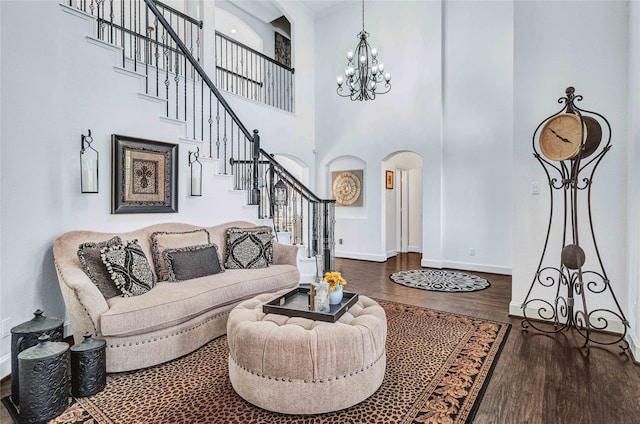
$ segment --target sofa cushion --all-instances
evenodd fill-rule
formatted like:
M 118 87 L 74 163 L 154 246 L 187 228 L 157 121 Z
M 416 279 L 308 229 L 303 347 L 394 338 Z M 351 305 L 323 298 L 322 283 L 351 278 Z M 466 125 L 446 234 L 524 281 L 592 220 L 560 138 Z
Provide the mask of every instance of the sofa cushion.
M 231 227 L 226 230 L 226 256 L 225 267 L 229 269 L 251 269 L 268 267 L 273 261 L 273 235 L 271 227 L 263 226 L 246 228 Z
M 224 272 L 218 248 L 215 244 L 208 244 L 199 246 L 191 246 L 175 249 L 168 249 L 163 252 L 163 259 L 167 266 L 169 277 L 169 281 L 174 282 L 192 279 Z
M 169 281 L 169 275 L 166 263 L 162 255 L 163 250 L 172 249 L 209 244 L 211 240 L 207 229 L 196 229 L 198 230 L 179 232 L 153 232 L 150 237 L 152 245 L 153 257 L 157 276 L 159 281 Z
M 106 300 L 112 297 L 123 295 L 117 287 L 108 272 L 106 267 L 101 258 L 101 250 L 105 247 L 109 247 L 115 245 L 119 245 L 123 242 L 120 237 L 116 236 L 108 240 L 101 242 L 86 242 L 79 245 L 77 255 L 83 270 L 100 291 Z
M 116 297 L 108 300 L 109 310 L 102 315 L 100 320 L 101 336 L 127 336 L 146 333 L 176 326 L 208 311 L 237 303 L 261 293 L 274 292 L 287 288 L 295 288 L 299 280 L 299 270 L 293 265 L 274 265 L 267 268 L 242 270 L 227 270 L 222 273 L 184 281 L 178 284 L 167 282 L 160 282 L 150 291 L 134 298 Z
M 145 254 L 137 243 L 137 240 L 128 241 L 126 245 L 119 244 L 103 248 L 101 257 L 111 278 L 125 297 L 137 296 L 148 292 L 156 283 L 155 278 Z

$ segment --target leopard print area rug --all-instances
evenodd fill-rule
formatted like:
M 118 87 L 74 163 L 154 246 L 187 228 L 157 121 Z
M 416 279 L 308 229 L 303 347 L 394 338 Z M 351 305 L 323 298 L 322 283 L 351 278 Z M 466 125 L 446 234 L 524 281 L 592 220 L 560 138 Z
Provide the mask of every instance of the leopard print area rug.
M 386 373 L 382 385 L 370 398 L 350 408 L 330 413 L 308 416 L 279 414 L 260 409 L 245 401 L 234 392 L 228 377 L 228 349 L 225 335 L 216 339 L 189 355 L 155 367 L 126 373 L 109 374 L 105 390 L 93 396 L 75 400 L 68 410 L 51 423 L 58 424 L 82 423 L 103 424 L 154 423 L 373 423 L 471 423 L 473 417 L 510 329 L 510 324 L 490 321 L 386 301 L 379 301 L 386 311 L 388 323 L 387 356 Z

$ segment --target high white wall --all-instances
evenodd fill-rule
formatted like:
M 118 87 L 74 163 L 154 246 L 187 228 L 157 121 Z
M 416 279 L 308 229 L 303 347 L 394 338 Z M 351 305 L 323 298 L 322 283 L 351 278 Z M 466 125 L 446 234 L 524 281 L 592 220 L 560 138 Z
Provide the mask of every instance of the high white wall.
M 31 318 L 36 308 L 42 308 L 48 316 L 65 317 L 65 309 L 53 263 L 52 244 L 56 237 L 69 230 L 84 229 L 109 232 L 126 231 L 161 222 L 187 222 L 199 225 L 211 225 L 237 219 L 254 220 L 258 217 L 255 207 L 246 207 L 246 193 L 230 191 L 232 184 L 228 176 L 212 176 L 215 162 L 204 161 L 203 197 L 195 198 L 188 197 L 189 186 L 187 152 L 196 146 L 179 140 L 185 136 L 184 127 L 159 120 L 161 105 L 138 98 L 142 85 L 140 80 L 114 71 L 117 55 L 112 51 L 86 41 L 92 24 L 69 13 L 55 1 L 0 1 L 1 96 L 0 115 L 2 119 L 0 130 L 1 147 L 0 218 L 1 233 L 0 250 L 0 318 L 9 320 L 8 329 Z M 110 135 L 115 133 L 156 140 L 179 143 L 179 213 L 110 215 L 111 179 Z M 310 104 L 301 103 L 296 115 L 277 111 L 252 104 L 235 99 L 236 112 L 249 128 L 260 128 L 265 149 L 269 151 L 286 151 L 313 165 L 313 59 L 311 53 L 297 52 L 301 76 L 296 82 L 298 92 L 310 99 Z M 100 153 L 100 194 L 81 194 L 79 188 L 79 159 L 80 137 L 90 128 L 93 134 L 94 146 Z M 300 26 L 296 27 L 297 49 L 311 51 L 313 43 L 312 18 L 299 16 Z M 10 373 L 10 337 L 0 340 L 0 378 Z M 290 7 L 292 15 L 302 10 L 299 5 Z M 293 137 L 296 131 L 307 135 Z
M 370 171 L 365 183 L 371 204 L 378 204 L 390 195 L 379 189 L 382 171 L 371 165 L 395 151 L 413 151 L 423 157 L 421 243 L 423 266 L 449 267 L 507 273 L 511 272 L 512 204 L 511 184 L 512 164 L 513 5 L 511 1 L 489 2 L 457 2 L 373 1 L 365 3 L 365 25 L 371 45 L 379 47 L 381 60 L 392 74 L 392 91 L 371 102 L 352 102 L 336 95 L 335 76 L 341 72 L 346 63 L 345 52 L 354 47 L 359 26 L 360 5 L 351 1 L 338 11 L 324 15 L 316 21 L 316 59 L 318 63 L 316 85 L 316 117 L 318 161 L 322 164 L 341 154 L 355 155 L 364 159 Z M 354 234 L 367 233 L 368 237 L 352 249 L 373 259 L 384 260 L 394 241 L 384 240 L 395 235 L 377 210 L 367 210 L 365 215 L 347 225 Z M 469 248 L 474 248 L 477 256 L 469 257 Z M 330 187 L 318 187 L 328 195 Z M 371 232 L 377 236 L 372 244 Z
M 367 102 L 353 102 L 336 94 L 336 76 L 344 72 L 347 51 L 355 48 L 358 33 L 361 29 L 361 4 L 357 2 L 345 2 L 342 7 L 317 18 L 315 51 L 316 65 L 316 99 L 315 106 L 318 192 L 325 197 L 331 197 L 330 187 L 325 176 L 327 165 L 336 158 L 342 156 L 358 156 L 366 165 L 364 188 L 365 209 L 357 216 L 343 217 L 341 212 L 336 214 L 336 239 L 343 238 L 346 245 L 336 247 L 336 251 L 352 252 L 352 257 L 382 261 L 386 259 L 386 248 L 382 207 L 384 173 L 380 165 L 383 159 L 398 151 L 413 151 L 424 158 L 423 175 L 423 250 L 428 257 L 440 255 L 441 119 L 441 2 L 381 1 L 367 1 L 365 5 L 365 28 L 370 34 L 369 43 L 378 48 L 380 59 L 392 75 L 392 89 L 389 93 Z
M 629 176 L 627 189 L 628 211 L 628 271 L 629 297 L 628 304 L 629 312 L 628 317 L 631 329 L 630 336 L 632 347 L 636 360 L 640 359 L 640 310 L 638 306 L 640 302 L 640 193 L 638 187 L 640 187 L 640 142 L 640 120 L 636 118 L 640 115 L 640 3 L 631 1 L 629 13 L 629 76 L 628 149 L 627 163 Z
M 628 108 L 629 32 L 628 16 L 629 6 L 628 2 L 570 1 L 546 2 L 516 1 L 514 8 L 514 131 L 513 144 L 514 162 L 513 185 L 514 216 L 512 301 L 510 313 L 517 315 L 522 313 L 520 307 L 532 282 L 542 251 L 547 225 L 549 202 L 545 175 L 542 168 L 532 156 L 532 134 L 540 122 L 561 108 L 556 100 L 565 94 L 565 87 L 572 86 L 585 98 L 578 105 L 585 109 L 597 111 L 607 117 L 613 129 L 612 148 L 602 161 L 594 176 L 592 188 L 592 207 L 595 232 L 604 266 L 624 313 L 628 315 L 630 286 L 638 284 L 629 279 L 625 248 L 628 244 L 627 204 L 629 153 L 627 131 Z M 615 305 L 606 297 L 587 293 L 587 300 L 591 309 L 601 306 L 615 310 Z M 540 196 L 530 196 L 530 186 L 533 181 L 543 182 Z M 581 240 L 587 250 L 590 244 L 589 233 L 582 226 Z M 549 245 L 559 257 L 561 244 L 555 241 Z M 594 255 L 587 255 L 587 266 L 593 265 Z M 583 203 L 579 211 L 581 218 L 587 217 Z M 554 227 L 552 236 L 557 240 L 560 228 Z
M 444 5 L 444 34 L 443 187 L 443 263 L 445 267 L 503 273 L 511 273 L 512 247 L 512 142 L 514 112 L 512 107 L 513 87 L 513 3 L 509 1 L 449 1 Z

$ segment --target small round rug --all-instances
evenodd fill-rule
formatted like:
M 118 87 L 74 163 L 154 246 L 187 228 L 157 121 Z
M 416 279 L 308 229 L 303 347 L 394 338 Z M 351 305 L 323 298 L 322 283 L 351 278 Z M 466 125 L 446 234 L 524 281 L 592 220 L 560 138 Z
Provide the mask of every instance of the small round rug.
M 478 276 L 461 272 L 442 270 L 420 269 L 422 270 L 415 270 L 401 271 L 393 273 L 388 277 L 395 283 L 410 287 L 433 291 L 450 292 L 467 292 L 483 290 L 489 287 L 490 283 L 485 279 Z

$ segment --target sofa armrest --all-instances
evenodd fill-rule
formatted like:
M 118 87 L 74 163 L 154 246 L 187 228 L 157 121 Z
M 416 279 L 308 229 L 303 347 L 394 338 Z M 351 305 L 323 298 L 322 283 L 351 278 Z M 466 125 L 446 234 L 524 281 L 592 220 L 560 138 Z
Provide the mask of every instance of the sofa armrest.
M 292 265 L 297 267 L 297 260 L 299 247 L 298 246 L 283 244 L 274 241 L 273 246 L 273 258 L 274 264 L 287 264 Z

